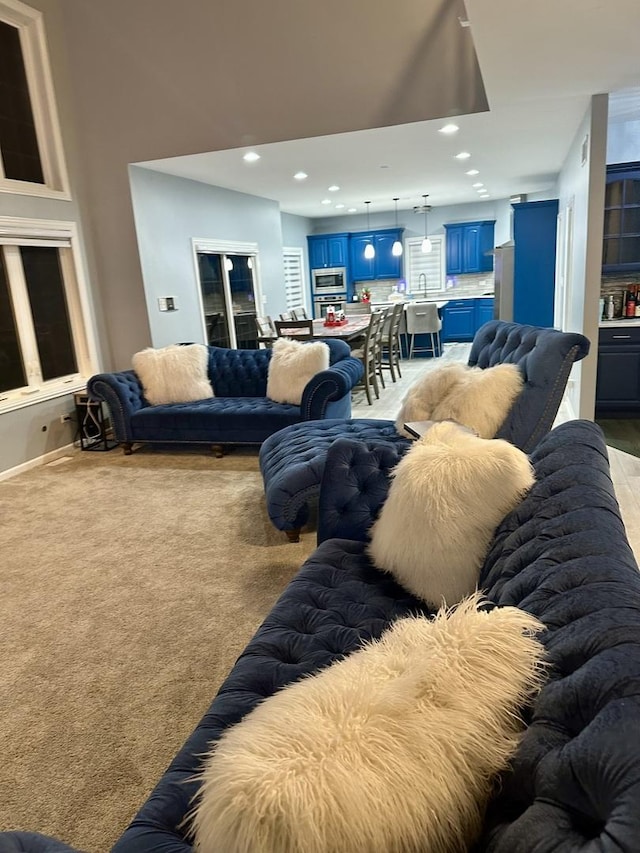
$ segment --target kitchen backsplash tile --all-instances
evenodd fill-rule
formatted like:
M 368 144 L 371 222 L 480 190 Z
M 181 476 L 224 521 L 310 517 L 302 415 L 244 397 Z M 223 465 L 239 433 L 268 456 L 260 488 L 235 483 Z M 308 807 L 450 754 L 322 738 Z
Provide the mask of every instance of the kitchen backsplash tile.
M 492 272 L 480 274 L 471 274 L 456 276 L 447 276 L 444 283 L 444 289 L 438 291 L 430 289 L 427 293 L 429 298 L 454 298 L 475 297 L 487 294 L 493 294 L 494 288 L 494 277 Z M 382 280 L 367 282 L 358 282 L 356 289 L 360 297 L 364 286 L 371 291 L 371 301 L 376 302 L 385 302 L 399 282 L 395 280 Z

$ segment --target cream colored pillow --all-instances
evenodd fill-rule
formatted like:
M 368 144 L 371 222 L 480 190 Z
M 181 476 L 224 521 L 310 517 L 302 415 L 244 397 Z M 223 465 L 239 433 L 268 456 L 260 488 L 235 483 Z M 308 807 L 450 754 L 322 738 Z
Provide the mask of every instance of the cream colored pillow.
M 200 344 L 172 345 L 159 349 L 148 348 L 133 355 L 132 366 L 142 384 L 145 398 L 152 405 L 158 405 L 182 402 L 189 402 L 212 397 L 214 393 L 208 377 L 208 347 Z
M 404 423 L 415 421 L 453 419 L 473 429 L 483 438 L 493 438 L 506 418 L 515 400 L 522 390 L 524 381 L 518 366 L 513 364 L 502 364 L 489 368 L 469 367 L 460 363 L 453 363 L 440 366 L 428 372 L 411 386 L 396 420 L 396 428 L 401 434 L 409 435 L 403 428 Z
M 312 377 L 319 372 L 328 368 L 330 360 L 330 351 L 326 343 L 320 342 L 304 343 L 285 338 L 279 338 L 274 343 L 268 370 L 267 397 L 276 402 L 300 405 L 304 389 Z
M 326 669 L 289 686 L 269 698 L 224 734 L 205 764 L 193 820 L 197 853 L 414 853 L 450 853 L 469 849 L 478 836 L 494 779 L 515 751 L 522 725 L 517 712 L 541 684 L 543 647 L 531 634 L 543 628 L 531 615 L 510 606 L 481 612 L 474 597 L 451 613 L 440 611 L 434 620 L 415 616 L 399 620 L 381 638 Z
M 480 570 L 496 527 L 519 502 L 534 483 L 533 469 L 526 454 L 504 440 L 479 438 L 467 429 L 449 421 L 437 422 L 415 443 L 394 469 L 390 489 L 379 516 L 370 531 L 369 553 L 376 567 L 391 573 L 402 586 L 420 598 L 436 607 L 443 603 L 452 606 L 476 589 Z

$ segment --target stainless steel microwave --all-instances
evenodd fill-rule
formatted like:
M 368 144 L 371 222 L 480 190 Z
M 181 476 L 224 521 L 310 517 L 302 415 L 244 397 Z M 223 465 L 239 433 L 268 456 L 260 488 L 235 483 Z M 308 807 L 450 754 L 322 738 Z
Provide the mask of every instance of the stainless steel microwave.
M 346 295 L 347 285 L 346 268 L 342 267 L 340 268 L 335 268 L 317 269 L 312 271 L 312 286 L 314 294 L 331 293 L 342 293 Z

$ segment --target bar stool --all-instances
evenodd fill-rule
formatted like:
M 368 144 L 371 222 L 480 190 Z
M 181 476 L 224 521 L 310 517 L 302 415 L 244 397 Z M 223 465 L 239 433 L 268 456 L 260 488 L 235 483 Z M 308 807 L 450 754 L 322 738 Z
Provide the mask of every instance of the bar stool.
M 437 303 L 419 303 L 417 304 L 409 304 L 406 308 L 406 320 L 407 332 L 411 341 L 410 345 L 409 358 L 413 358 L 414 352 L 432 352 L 434 357 L 438 356 L 441 352 L 440 331 L 442 327 L 442 322 L 438 312 Z M 415 334 L 430 334 L 431 347 L 415 347 Z

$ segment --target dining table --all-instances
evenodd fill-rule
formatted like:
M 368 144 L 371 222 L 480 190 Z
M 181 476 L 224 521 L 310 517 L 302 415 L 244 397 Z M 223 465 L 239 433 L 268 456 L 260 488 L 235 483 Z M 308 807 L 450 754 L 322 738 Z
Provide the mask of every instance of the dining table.
M 369 326 L 370 318 L 370 314 L 356 315 L 352 315 L 346 314 L 346 324 L 326 326 L 323 319 L 315 319 L 313 322 L 313 338 L 330 338 L 343 340 L 349 342 L 363 335 Z

